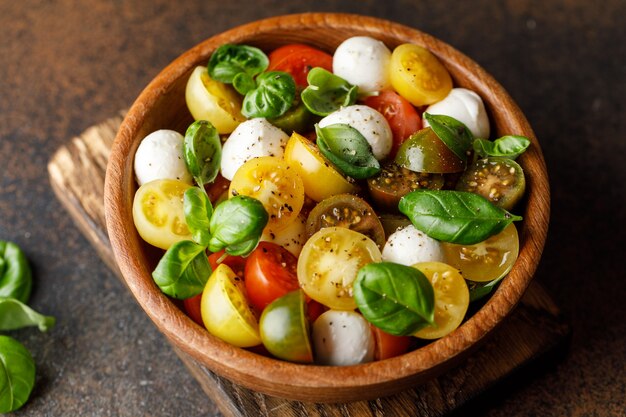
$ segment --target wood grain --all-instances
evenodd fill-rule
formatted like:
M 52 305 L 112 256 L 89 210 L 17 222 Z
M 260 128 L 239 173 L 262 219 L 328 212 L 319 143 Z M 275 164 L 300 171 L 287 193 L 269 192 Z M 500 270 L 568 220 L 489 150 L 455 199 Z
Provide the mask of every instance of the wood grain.
M 174 346 L 176 353 L 224 415 L 236 417 L 261 416 L 343 416 L 441 416 L 461 406 L 503 378 L 556 346 L 569 332 L 569 327 L 560 315 L 558 309 L 539 284 L 533 282 L 516 309 L 491 336 L 482 347 L 461 364 L 446 373 L 423 384 L 384 398 L 340 404 L 324 404 L 284 400 L 249 390 L 215 374 L 186 353 Z M 103 186 L 104 172 L 115 133 L 123 118 L 119 115 L 85 131 L 81 136 L 73 139 L 55 153 L 48 165 L 51 184 L 58 198 L 105 262 L 119 274 L 105 228 L 103 209 Z

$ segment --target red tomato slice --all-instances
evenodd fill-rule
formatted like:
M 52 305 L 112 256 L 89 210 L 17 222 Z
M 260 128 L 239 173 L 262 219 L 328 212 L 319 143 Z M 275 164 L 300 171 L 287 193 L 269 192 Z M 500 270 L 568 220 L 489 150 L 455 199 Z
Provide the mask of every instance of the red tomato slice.
M 299 288 L 299 283 L 297 277 L 297 258 L 286 249 L 276 244 L 268 242 L 260 242 L 258 247 L 248 256 L 245 268 L 245 284 L 247 294 L 250 304 L 260 312 L 270 303 L 277 298 Z
M 400 355 L 408 351 L 411 340 L 411 336 L 398 336 L 392 335 L 372 325 L 371 328 L 373 331 L 376 346 L 375 351 L 375 360 L 382 360 Z
M 368 106 L 373 108 L 381 113 L 388 121 L 393 134 L 393 143 L 392 150 L 389 157 L 393 158 L 397 152 L 401 144 L 414 133 L 422 128 L 422 121 L 421 117 L 413 106 L 409 102 L 394 91 L 386 90 L 382 90 L 379 95 L 367 97 L 364 102 Z
M 184 307 L 187 314 L 192 320 L 203 327 L 204 327 L 201 315 L 201 303 L 202 293 L 190 298 L 184 299 L 183 302 Z
M 280 71 L 284 71 L 292 75 L 297 85 L 304 87 L 308 86 L 307 76 L 310 69 L 316 67 L 320 67 L 332 72 L 332 56 L 318 49 L 302 44 L 290 44 L 278 48 L 269 54 L 269 64 L 268 71 L 276 70 Z

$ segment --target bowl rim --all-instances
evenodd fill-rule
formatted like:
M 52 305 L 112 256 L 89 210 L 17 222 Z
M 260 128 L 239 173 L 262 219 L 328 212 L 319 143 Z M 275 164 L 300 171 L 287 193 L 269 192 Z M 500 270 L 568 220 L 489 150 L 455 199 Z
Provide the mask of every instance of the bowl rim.
M 213 371 L 251 389 L 286 398 L 325 401 L 320 395 L 326 395 L 330 401 L 375 398 L 369 392 L 376 392 L 376 397 L 396 392 L 416 382 L 424 381 L 455 365 L 461 357 L 472 350 L 514 309 L 533 278 L 546 238 L 549 219 L 550 201 L 547 173 L 540 146 L 527 120 L 517 105 L 500 84 L 475 62 L 446 43 L 414 28 L 375 17 L 340 13 L 302 13 L 267 18 L 241 25 L 206 39 L 182 54 L 162 70 L 141 93 L 128 111 L 113 144 L 105 179 L 105 213 L 107 228 L 114 255 L 124 281 L 136 300 L 151 319 L 173 344 Z M 418 44 L 424 44 L 450 68 L 460 71 L 469 67 L 473 70 L 465 73 L 469 83 L 482 87 L 475 90 L 485 101 L 485 93 L 498 95 L 515 133 L 529 137 L 533 146 L 520 158 L 522 164 L 532 161 L 532 175 L 527 176 L 526 206 L 520 236 L 520 248 L 518 260 L 509 275 L 482 307 L 453 332 L 418 349 L 394 358 L 364 364 L 342 367 L 297 364 L 267 357 L 233 346 L 211 335 L 203 328 L 195 323 L 164 294 L 156 286 L 146 268 L 138 258 L 127 252 L 139 235 L 128 231 L 128 224 L 117 214 L 132 207 L 132 196 L 124 193 L 134 178 L 132 172 L 132 146 L 143 119 L 152 109 L 151 105 L 171 84 L 197 65 L 199 55 L 204 57 L 218 46 L 227 42 L 234 43 L 274 29 L 294 30 L 311 25 L 321 29 L 352 31 L 357 21 L 361 31 L 367 31 L 373 38 L 378 33 L 404 40 L 409 39 Z M 367 387 L 374 388 L 361 395 L 354 392 Z M 309 388 L 310 392 L 304 392 L 297 387 Z M 505 117 L 500 113 L 492 112 L 497 117 Z

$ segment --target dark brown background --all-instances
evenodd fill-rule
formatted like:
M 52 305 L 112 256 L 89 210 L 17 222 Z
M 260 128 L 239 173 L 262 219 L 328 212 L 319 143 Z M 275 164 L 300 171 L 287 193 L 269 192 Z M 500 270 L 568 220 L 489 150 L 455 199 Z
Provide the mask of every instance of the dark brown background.
M 546 249 L 537 276 L 574 324 L 571 344 L 500 385 L 460 412 L 494 416 L 540 415 L 545 416 L 625 416 L 626 399 L 626 301 L 624 257 L 626 124 L 623 101 L 626 91 L 626 1 L 616 0 L 597 3 L 586 0 L 462 1 L 455 0 L 391 1 L 272 1 L 212 0 L 177 2 L 167 0 L 121 1 L 37 0 L 0 1 L 0 239 L 15 241 L 24 248 L 34 268 L 36 282 L 31 303 L 38 310 L 57 317 L 58 325 L 46 335 L 30 329 L 10 333 L 32 350 L 37 366 L 37 382 L 31 399 L 17 416 L 211 416 L 219 414 L 127 291 L 99 259 L 54 197 L 47 179 L 46 165 L 53 152 L 70 138 L 126 108 L 162 67 L 189 47 L 218 32 L 261 17 L 305 11 L 332 11 L 358 13 L 391 19 L 435 35 L 475 59 L 502 83 L 526 114 L 542 144 L 550 174 L 552 190 L 552 220 Z

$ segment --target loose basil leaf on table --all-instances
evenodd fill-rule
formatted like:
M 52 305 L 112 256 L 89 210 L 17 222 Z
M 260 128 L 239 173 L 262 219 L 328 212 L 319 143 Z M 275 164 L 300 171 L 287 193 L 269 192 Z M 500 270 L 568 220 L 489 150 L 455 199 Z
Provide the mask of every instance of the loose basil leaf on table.
M 425 189 L 413 191 L 401 198 L 398 209 L 409 218 L 415 227 L 435 239 L 441 241 L 460 244 L 476 244 L 500 232 L 513 221 L 523 220 L 522 218 L 496 206 L 482 196 L 468 192 L 445 190 L 430 190 Z
M 183 199 L 183 206 L 186 223 L 192 235 L 192 240 L 206 248 L 210 239 L 209 226 L 211 216 L 213 212 L 213 208 L 207 194 L 201 189 L 197 187 L 191 187 L 185 191 Z
M 209 122 L 204 120 L 198 120 L 191 124 L 186 131 L 183 144 L 183 153 L 187 167 L 199 186 L 201 187 L 205 184 L 213 182 L 217 175 L 220 168 L 222 148 L 220 138 L 218 133 L 214 126 Z
M 401 336 L 411 335 L 423 327 L 434 323 L 434 289 L 424 274 L 415 268 L 389 262 L 367 264 L 358 271 L 357 277 L 353 285 L 354 298 L 360 311 L 369 322 L 390 334 Z
M 213 253 L 225 249 L 226 254 L 238 256 L 246 256 L 256 248 L 269 218 L 268 214 L 261 202 L 254 198 L 242 195 L 238 195 L 222 202 L 215 209 L 210 221 L 210 231 L 211 237 L 208 248 Z
M 354 128 L 346 124 L 334 124 L 322 128 L 315 124 L 317 143 L 319 149 L 325 157 L 344 173 L 352 178 L 363 179 L 371 177 L 380 172 L 380 165 L 378 161 L 374 156 L 370 145 L 360 132 Z
M 310 112 L 319 116 L 326 116 L 342 107 L 351 105 L 356 102 L 358 91 L 358 86 L 352 85 L 342 78 L 320 67 L 316 67 L 311 69 L 307 76 L 308 86 L 303 91 L 301 96 L 303 102 Z
M 529 139 L 523 136 L 512 135 L 508 135 L 497 139 L 493 142 L 485 139 L 476 139 L 473 143 L 473 148 L 476 154 L 480 157 L 506 157 L 514 160 L 526 150 L 531 143 Z
M 237 45 L 227 44 L 219 47 L 212 55 L 207 66 L 210 77 L 215 80 L 224 83 L 232 84 L 235 77 L 240 73 L 244 73 L 252 77 L 266 70 L 269 65 L 269 60 L 266 54 L 258 48 L 245 45 Z
M 424 113 L 424 117 L 429 124 L 431 128 L 435 133 L 446 145 L 453 153 L 463 161 L 467 161 L 468 151 L 472 148 L 473 136 L 471 132 L 463 123 L 452 117 L 444 115 L 432 115 L 428 113 Z
M 33 326 L 37 326 L 40 331 L 44 332 L 51 328 L 55 323 L 55 318 L 51 316 L 46 316 L 37 312 L 19 300 L 14 298 L 0 298 L 0 331 L 8 331 Z
M 30 266 L 24 253 L 20 247 L 12 242 L 0 241 L 0 297 L 8 297 L 15 298 L 25 303 L 27 302 L 30 296 L 32 285 L 32 274 Z
M 258 117 L 269 118 L 273 118 L 278 117 L 285 113 L 293 105 L 296 94 L 296 87 L 294 79 L 290 74 L 280 71 L 272 71 L 262 73 L 256 77 L 256 88 L 247 92 L 244 98 L 242 106 L 242 114 L 248 118 L 254 118 Z
M 476 301 L 486 296 L 492 292 L 500 281 L 505 277 L 504 276 L 488 282 L 479 282 L 471 281 L 467 280 L 470 298 L 470 302 Z
M 159 262 L 152 274 L 154 281 L 158 285 L 162 292 L 176 299 L 184 299 L 192 297 L 201 293 L 212 271 L 205 251 L 206 247 L 191 241 L 185 240 L 176 243 L 169 248 Z
M 19 409 L 28 399 L 34 386 L 35 380 L 35 363 L 29 351 L 20 343 L 14 339 L 8 336 L 0 335 L 0 414 L 8 413 Z

